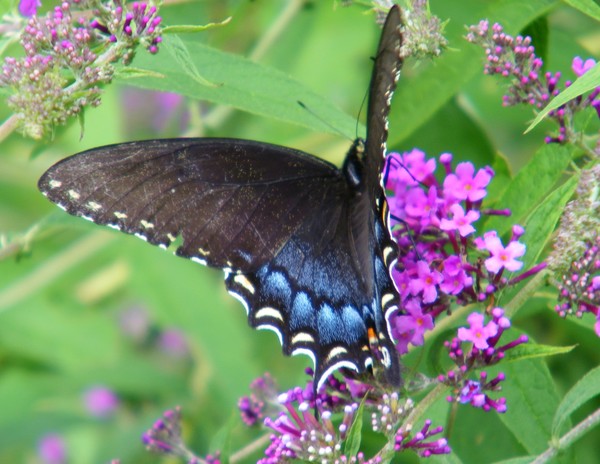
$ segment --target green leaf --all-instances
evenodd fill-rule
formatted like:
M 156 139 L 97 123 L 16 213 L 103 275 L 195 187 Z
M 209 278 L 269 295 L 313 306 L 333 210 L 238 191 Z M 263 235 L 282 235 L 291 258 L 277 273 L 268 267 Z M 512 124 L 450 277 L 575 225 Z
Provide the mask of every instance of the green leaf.
M 589 372 L 568 391 L 562 400 L 556 411 L 552 426 L 552 434 L 554 438 L 558 438 L 565 422 L 573 412 L 586 402 L 600 394 L 600 366 Z
M 569 101 L 587 92 L 592 90 L 600 85 L 600 61 L 595 66 L 573 82 L 570 86 L 562 91 L 536 116 L 534 120 L 526 130 L 525 133 L 529 132 L 532 129 L 551 111 L 556 109 L 565 104 Z
M 138 78 L 143 78 L 152 77 L 156 78 L 161 79 L 165 78 L 164 74 L 143 69 L 130 66 L 125 66 L 117 69 L 117 73 L 118 77 L 123 79 Z
M 527 251 L 524 263 L 526 268 L 534 265 L 552 234 L 563 212 L 564 207 L 571 197 L 577 186 L 578 180 L 576 177 L 572 177 L 548 196 L 529 216 L 524 223 L 526 226 L 526 235 Z
M 180 68 L 184 70 L 187 76 L 194 80 L 198 84 L 202 86 L 216 87 L 216 85 L 203 77 L 196 66 L 186 45 L 179 36 L 173 35 L 169 41 L 165 41 L 164 45 L 166 49 L 176 61 Z
M 433 455 L 427 458 L 426 463 L 429 464 L 460 464 L 464 462 L 456 453 L 452 452 L 453 453 L 442 455 Z
M 563 2 L 569 5 L 596 20 L 600 22 L 600 6 L 592 0 L 563 0 Z
M 333 128 L 353 139 L 356 132 L 356 120 L 335 107 L 326 99 L 313 92 L 287 75 L 275 69 L 258 64 L 239 56 L 223 52 L 186 38 L 182 39 L 177 36 L 169 35 L 164 40 L 166 53 L 159 60 L 149 54 L 137 54 L 134 62 L 136 67 L 160 74 L 165 78 L 146 77 L 142 79 L 132 79 L 127 82 L 144 88 L 167 92 L 174 92 L 191 98 L 229 105 L 242 110 L 310 128 L 317 131 L 336 132 Z M 311 112 L 299 107 L 298 101 L 302 102 Z
M 225 426 L 215 433 L 211 440 L 210 447 L 211 452 L 219 451 L 220 462 L 223 464 L 229 464 L 230 460 L 232 435 L 234 428 L 239 425 L 239 415 L 235 413 L 230 416 L 230 417 Z
M 224 26 L 230 22 L 232 18 L 230 16 L 221 22 L 217 22 L 209 23 L 205 25 L 181 25 L 167 26 L 162 29 L 162 33 L 165 34 L 191 33 L 195 33 L 210 29 L 212 28 Z
M 348 431 L 344 446 L 344 454 L 349 457 L 353 457 L 357 455 L 360 449 L 362 435 L 363 417 L 364 407 L 366 400 L 366 395 L 362 400 L 354 415 L 354 419 Z
M 529 342 L 513 348 L 507 351 L 503 362 L 514 361 L 535 358 L 552 356 L 569 353 L 576 347 L 574 346 L 561 347 L 545 345 L 541 345 Z
M 515 363 L 507 363 L 501 367 L 506 376 L 506 380 L 503 384 L 503 394 L 506 398 L 508 410 L 505 414 L 500 414 L 499 418 L 521 444 L 528 454 L 537 454 L 545 450 L 550 439 L 550 430 L 553 413 L 558 403 L 558 397 L 552 377 L 545 363 L 538 359 L 528 359 Z
M 523 167 L 507 186 L 504 192 L 493 206 L 500 208 L 510 208 L 511 212 L 510 222 L 505 217 L 493 216 L 485 224 L 486 230 L 496 230 L 500 236 L 505 234 L 513 224 L 524 224 L 527 217 L 542 200 L 547 198 L 555 184 L 560 180 L 569 164 L 572 156 L 572 148 L 560 146 L 556 144 L 542 146 L 527 165 Z

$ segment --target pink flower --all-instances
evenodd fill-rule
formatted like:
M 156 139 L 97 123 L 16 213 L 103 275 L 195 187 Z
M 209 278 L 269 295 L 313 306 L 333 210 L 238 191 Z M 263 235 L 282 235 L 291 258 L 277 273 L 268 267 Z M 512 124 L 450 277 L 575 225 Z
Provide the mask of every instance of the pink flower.
M 116 394 L 111 390 L 105 387 L 92 387 L 84 395 L 84 404 L 89 413 L 93 416 L 101 418 L 107 417 L 113 414 L 119 405 L 119 400 Z
M 479 219 L 480 215 L 479 212 L 471 210 L 465 214 L 464 210 L 461 205 L 455 204 L 450 207 L 450 210 L 453 215 L 453 219 L 441 219 L 440 227 L 442 230 L 449 231 L 458 230 L 460 236 L 464 237 L 476 231 L 475 229 L 471 224 Z
M 486 169 L 480 169 L 474 176 L 475 170 L 474 165 L 469 162 L 458 163 L 455 170 L 455 174 L 450 174 L 445 178 L 443 186 L 444 188 L 444 196 L 448 198 L 454 198 L 460 200 L 478 201 L 484 198 L 487 193 L 485 188 L 491 180 L 492 176 Z
M 415 186 L 432 175 L 436 168 L 436 162 L 433 158 L 426 160 L 424 152 L 418 149 L 413 149 L 412 151 L 401 154 L 395 153 L 391 153 L 388 157 L 391 166 L 397 165 L 390 169 L 389 179 L 393 184 L 397 182 L 406 185 Z
M 577 76 L 580 77 L 596 65 L 596 61 L 590 58 L 584 61 L 578 56 L 573 59 L 572 64 L 572 69 Z
M 498 326 L 492 320 L 485 326 L 483 325 L 484 319 L 484 315 L 474 312 L 468 316 L 467 320 L 470 325 L 469 329 L 462 327 L 458 329 L 458 337 L 461 341 L 470 342 L 478 349 L 483 350 L 489 347 L 487 340 L 497 334 L 498 330 Z
M 523 263 L 515 259 L 524 255 L 526 248 L 525 244 L 515 241 L 511 242 L 504 248 L 500 239 L 495 231 L 491 231 L 484 234 L 483 241 L 479 238 L 475 241 L 478 248 L 487 250 L 491 253 L 491 257 L 485 260 L 485 264 L 486 268 L 489 272 L 496 273 L 505 268 L 512 272 L 519 270 L 523 267 Z
M 27 17 L 36 16 L 37 10 L 41 5 L 41 0 L 20 0 L 18 8 L 19 12 L 22 16 Z
M 61 436 L 54 434 L 48 434 L 41 438 L 38 444 L 38 455 L 41 461 L 45 464 L 65 464 L 67 461 L 67 456 L 65 442 Z

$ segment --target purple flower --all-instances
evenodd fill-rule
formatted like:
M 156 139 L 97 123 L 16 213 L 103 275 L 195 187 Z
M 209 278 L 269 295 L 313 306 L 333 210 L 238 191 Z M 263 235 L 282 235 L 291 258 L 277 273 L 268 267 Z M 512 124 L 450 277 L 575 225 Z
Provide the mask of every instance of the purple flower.
M 450 274 L 444 271 L 442 274 L 442 281 L 440 284 L 440 289 L 445 293 L 449 295 L 457 295 L 461 293 L 465 287 L 471 286 L 473 282 L 473 278 L 468 275 L 464 270 L 460 270 L 457 274 Z
M 67 460 L 66 446 L 64 440 L 60 435 L 54 434 L 48 434 L 41 438 L 38 443 L 38 455 L 41 461 L 45 464 L 65 464 Z
M 491 321 L 485 326 L 483 325 L 484 319 L 484 315 L 474 312 L 468 316 L 467 320 L 470 325 L 469 329 L 460 327 L 458 330 L 458 338 L 462 341 L 471 342 L 477 348 L 481 350 L 488 348 L 488 339 L 493 337 L 497 334 L 498 330 L 497 324 Z
M 490 182 L 492 177 L 486 169 L 480 169 L 475 175 L 475 169 L 472 163 L 468 162 L 464 162 L 457 165 L 454 174 L 448 174 L 444 181 L 444 193 L 446 197 L 461 200 L 468 200 L 474 202 L 478 201 L 484 198 L 487 193 L 485 188 Z
M 418 277 L 410 282 L 410 289 L 412 294 L 415 295 L 421 293 L 423 294 L 423 302 L 428 303 L 435 301 L 437 297 L 437 285 L 442 281 L 442 275 L 437 271 L 431 270 L 426 261 L 420 261 L 417 263 Z
M 446 231 L 452 231 L 457 230 L 462 237 L 464 237 L 476 231 L 475 229 L 471 224 L 479 219 L 480 215 L 477 211 L 470 210 L 466 213 L 460 204 L 455 204 L 450 207 L 450 211 L 453 215 L 452 219 L 441 219 L 440 228 Z
M 188 345 L 182 332 L 177 329 L 166 329 L 160 333 L 158 344 L 161 349 L 167 354 L 173 357 L 180 358 L 187 356 L 189 352 Z
M 486 268 L 489 272 L 498 273 L 503 267 L 512 272 L 522 269 L 523 263 L 515 259 L 523 256 L 526 250 L 526 246 L 516 241 L 511 242 L 504 248 L 500 239 L 495 231 L 491 231 L 484 234 L 483 240 L 478 240 L 476 243 L 480 249 L 487 249 L 492 256 L 484 261 Z
M 30 17 L 36 15 L 38 9 L 41 5 L 41 0 L 20 0 L 18 8 L 20 14 L 25 17 Z
M 392 334 L 395 339 L 406 338 L 404 335 L 410 333 L 410 337 L 409 342 L 414 345 L 422 345 L 424 342 L 424 333 L 429 330 L 433 329 L 434 325 L 432 316 L 428 314 L 423 314 L 422 309 L 413 299 L 409 301 L 413 304 L 407 305 L 408 315 L 400 315 L 393 318 Z
M 115 412 L 119 405 L 119 400 L 116 394 L 111 390 L 105 387 L 100 386 L 94 387 L 87 390 L 84 395 L 84 403 L 87 410 L 91 415 L 100 418 L 105 418 L 110 416 Z

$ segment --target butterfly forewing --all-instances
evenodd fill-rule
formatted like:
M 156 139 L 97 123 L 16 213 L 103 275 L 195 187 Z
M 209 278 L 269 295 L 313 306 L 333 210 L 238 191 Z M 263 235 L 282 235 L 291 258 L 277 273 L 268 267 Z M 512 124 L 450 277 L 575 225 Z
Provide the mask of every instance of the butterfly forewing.
M 153 244 L 167 246 L 178 236 L 182 235 L 183 243 L 177 251 L 178 255 L 203 261 L 212 266 L 251 271 L 273 257 L 304 220 L 323 203 L 335 203 L 344 192 L 345 185 L 339 172 L 333 165 L 298 151 L 256 142 L 226 139 L 168 139 L 134 142 L 98 148 L 81 153 L 58 163 L 47 171 L 39 181 L 39 188 L 52 201 L 58 204 L 71 214 L 85 217 L 99 224 L 110 225 L 127 233 L 138 235 Z

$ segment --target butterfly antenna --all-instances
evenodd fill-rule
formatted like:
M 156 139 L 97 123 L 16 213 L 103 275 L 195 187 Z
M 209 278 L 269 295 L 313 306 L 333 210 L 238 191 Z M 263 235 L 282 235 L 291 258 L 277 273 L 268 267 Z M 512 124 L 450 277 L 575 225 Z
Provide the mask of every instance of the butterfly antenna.
M 326 120 L 316 113 L 302 102 L 303 101 L 297 100 L 298 105 L 308 112 L 318 120 L 325 125 L 331 129 L 336 133 L 342 137 L 348 139 L 347 135 L 343 133 L 340 129 L 336 127 L 331 124 Z
M 368 97 L 369 91 L 370 90 L 366 90 L 363 96 L 356 119 L 355 133 L 355 137 L 358 138 L 358 128 L 359 124 L 360 116 L 362 113 Z

